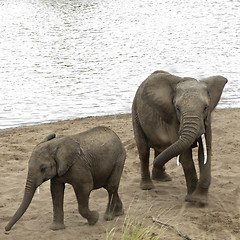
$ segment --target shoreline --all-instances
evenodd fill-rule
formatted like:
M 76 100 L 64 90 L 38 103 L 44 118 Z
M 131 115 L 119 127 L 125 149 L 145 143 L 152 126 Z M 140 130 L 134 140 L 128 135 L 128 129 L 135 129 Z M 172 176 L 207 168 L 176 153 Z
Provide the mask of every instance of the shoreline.
M 67 121 L 72 121 L 84 119 L 91 118 L 95 118 L 108 117 L 122 115 L 128 115 L 132 113 L 115 113 L 117 114 L 112 114 L 100 115 L 94 116 L 80 117 L 67 119 L 59 120 L 50 120 L 45 122 L 33 123 L 27 124 L 27 123 L 23 125 L 13 127 L 9 127 L 0 129 L 0 132 L 3 131 L 16 129 L 16 128 L 33 127 L 39 125 L 41 125 L 55 123 Z
M 108 117 L 110 118 L 115 116 L 130 115 L 131 115 L 131 111 L 130 113 L 119 113 L 113 114 L 99 115 L 95 116 L 79 117 L 71 119 L 57 120 L 55 120 L 44 122 L 23 125 L 14 127 L 9 127 L 0 129 L 0 133 L 3 131 L 8 131 L 20 128 L 24 128 L 37 126 L 40 125 L 55 124 L 67 121 L 78 121 L 84 119 L 101 118 Z M 214 114 L 214 112 L 223 111 L 236 111 L 240 110 L 240 108 L 216 108 L 213 112 L 212 114 Z

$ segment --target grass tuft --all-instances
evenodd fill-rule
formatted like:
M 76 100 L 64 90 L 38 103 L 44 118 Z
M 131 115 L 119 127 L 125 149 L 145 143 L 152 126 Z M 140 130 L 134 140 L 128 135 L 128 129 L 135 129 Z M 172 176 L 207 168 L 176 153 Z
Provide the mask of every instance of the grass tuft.
M 151 227 L 148 226 L 144 226 L 144 225 L 140 220 L 136 219 L 132 220 L 128 219 L 125 223 L 122 230 L 122 240 L 155 240 L 160 239 L 158 236 L 151 231 Z
M 121 240 L 159 240 L 160 238 L 160 236 L 152 232 L 152 230 L 150 226 L 144 226 L 143 221 L 141 221 L 138 219 L 128 219 L 130 218 L 126 219 L 125 220 L 122 227 Z M 115 228 L 112 228 L 109 232 L 107 229 L 106 234 L 106 240 L 114 240 L 115 230 Z

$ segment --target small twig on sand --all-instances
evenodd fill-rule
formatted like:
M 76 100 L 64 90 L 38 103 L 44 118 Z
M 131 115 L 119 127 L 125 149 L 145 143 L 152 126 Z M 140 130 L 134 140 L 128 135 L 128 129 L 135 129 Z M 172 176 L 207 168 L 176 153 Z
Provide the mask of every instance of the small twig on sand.
M 191 238 L 187 235 L 184 234 L 173 226 L 169 224 L 165 223 L 162 222 L 158 220 L 153 217 L 152 216 L 152 221 L 160 225 L 170 228 L 175 231 L 178 235 L 184 239 L 188 240 L 192 240 L 192 238 Z

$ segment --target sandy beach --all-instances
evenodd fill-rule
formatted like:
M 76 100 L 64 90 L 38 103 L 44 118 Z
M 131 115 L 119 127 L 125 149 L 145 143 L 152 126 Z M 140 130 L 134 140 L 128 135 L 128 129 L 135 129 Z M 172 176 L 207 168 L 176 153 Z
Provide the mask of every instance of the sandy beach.
M 182 168 L 177 166 L 175 158 L 168 162 L 166 167 L 173 180 L 169 182 L 154 182 L 155 188 L 149 191 L 144 191 L 139 188 L 140 176 L 140 165 L 132 128 L 131 115 L 129 114 L 84 118 L 10 129 L 0 131 L 0 166 L 1 170 L 0 179 L 0 240 L 15 240 L 45 239 L 58 240 L 69 240 L 73 239 L 96 240 L 106 239 L 106 232 L 111 232 L 111 239 L 121 239 L 123 225 L 130 221 L 139 220 L 143 227 L 148 227 L 154 237 L 158 233 L 162 239 L 169 240 L 183 239 L 175 230 L 181 231 L 182 235 L 187 235 L 189 239 L 226 240 L 240 239 L 240 165 L 239 161 L 240 143 L 240 109 L 216 109 L 212 115 L 213 145 L 212 168 L 212 182 L 209 192 L 209 204 L 205 207 L 199 207 L 183 201 L 186 194 L 186 186 Z M 40 194 L 36 193 L 27 211 L 7 234 L 4 228 L 19 206 L 22 200 L 28 167 L 28 160 L 35 145 L 41 141 L 50 133 L 56 133 L 57 136 L 68 135 L 83 131 L 99 125 L 108 126 L 118 134 L 124 144 L 127 154 L 124 170 L 122 175 L 119 193 L 123 203 L 125 214 L 107 223 L 103 218 L 107 202 L 107 192 L 103 189 L 93 191 L 90 197 L 90 209 L 98 211 L 100 215 L 99 221 L 93 226 L 89 226 L 84 218 L 78 212 L 77 201 L 71 185 L 66 185 L 64 207 L 66 229 L 58 231 L 53 231 L 49 229 L 52 219 L 52 203 L 50 191 L 50 180 L 40 185 Z M 157 222 L 153 222 L 153 218 L 162 223 L 170 225 L 166 227 Z M 153 155 L 151 159 L 152 165 Z

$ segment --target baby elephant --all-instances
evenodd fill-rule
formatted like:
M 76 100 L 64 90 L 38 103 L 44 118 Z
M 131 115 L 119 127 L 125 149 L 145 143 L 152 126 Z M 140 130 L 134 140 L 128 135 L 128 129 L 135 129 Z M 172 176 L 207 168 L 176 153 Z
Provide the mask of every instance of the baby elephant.
M 116 216 L 123 214 L 123 210 L 122 203 L 118 195 L 118 191 L 120 180 L 124 165 L 126 154 L 123 146 L 118 136 L 113 131 L 106 127 L 97 127 L 90 130 L 74 135 L 66 137 L 56 138 L 54 133 L 45 138 L 44 141 L 37 145 L 33 151 L 29 161 L 28 172 L 23 200 L 19 208 L 14 215 L 5 228 L 8 232 L 12 227 L 21 217 L 27 209 L 30 204 L 36 189 L 44 182 L 51 179 L 51 192 L 53 204 L 53 222 L 50 228 L 53 230 L 65 229 L 64 220 L 63 203 L 65 183 L 69 183 L 73 186 L 77 199 L 79 212 L 83 217 L 87 219 L 90 225 L 94 225 L 98 220 L 99 216 L 98 212 L 89 210 L 89 197 L 90 193 L 93 189 L 97 189 L 103 187 L 108 191 L 108 203 L 104 218 L 106 220 L 111 220 Z

